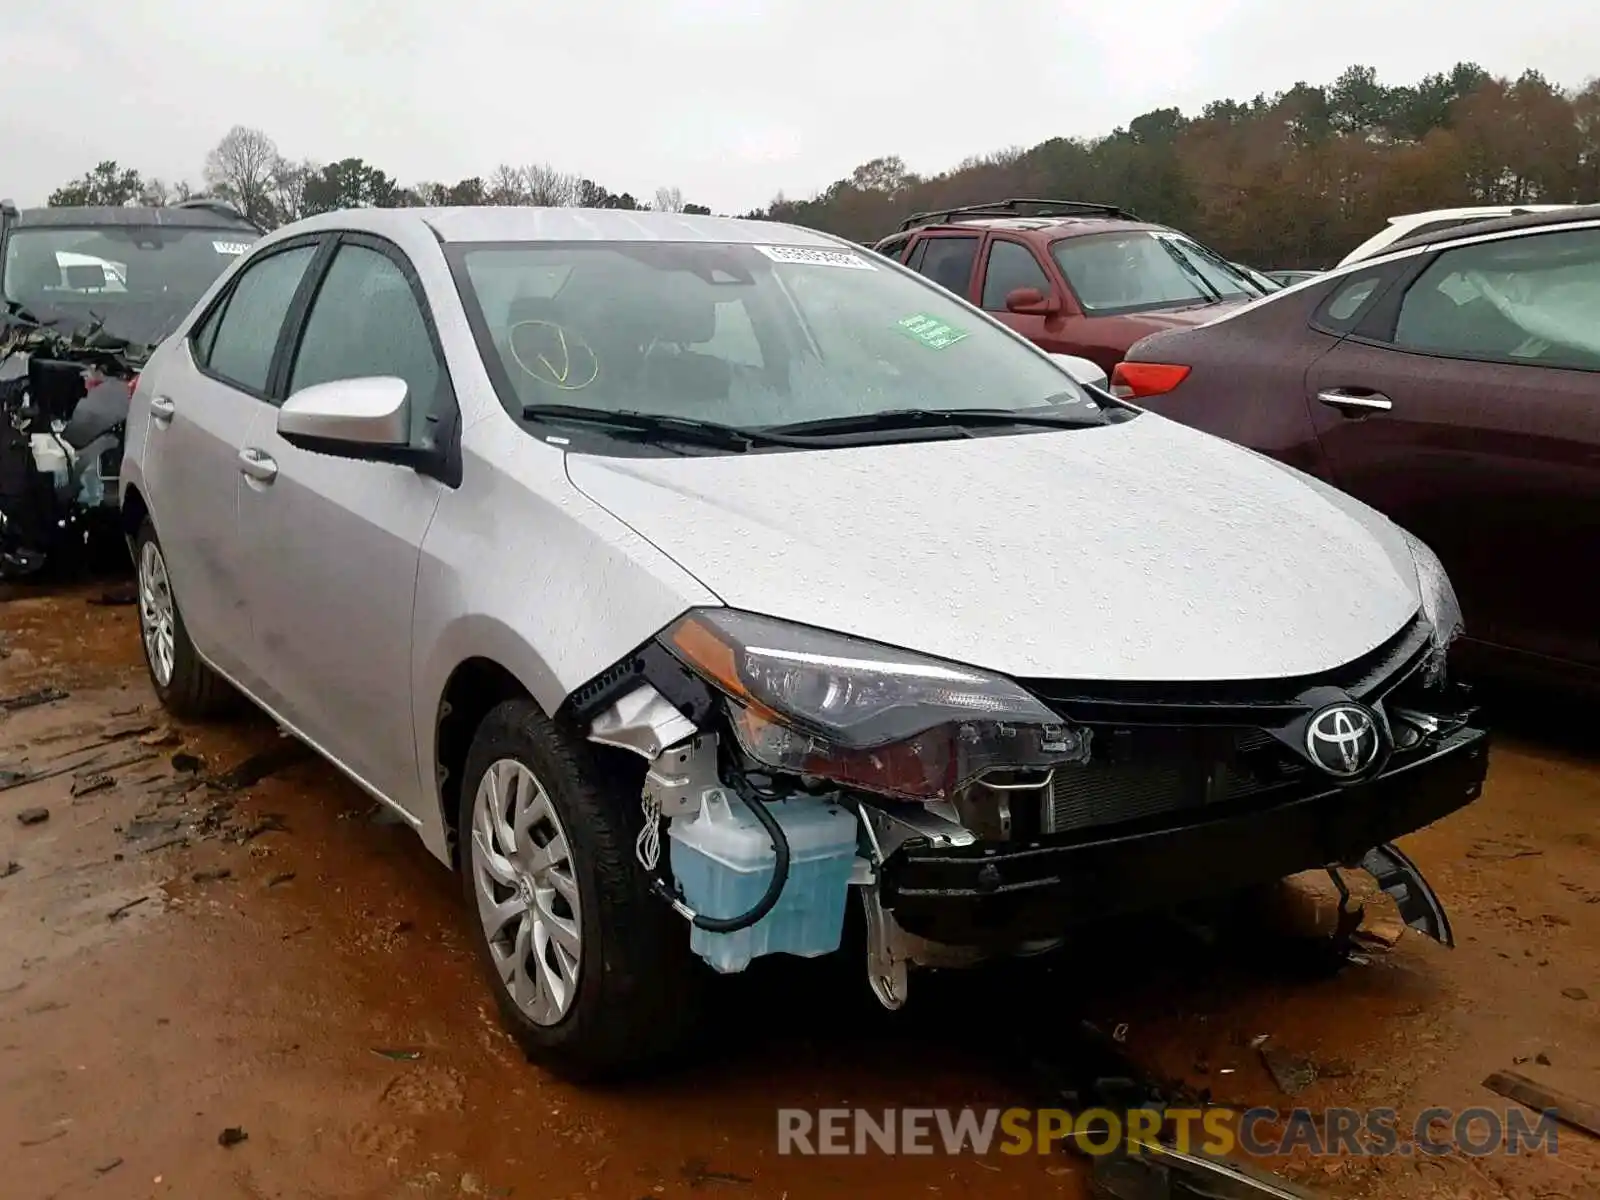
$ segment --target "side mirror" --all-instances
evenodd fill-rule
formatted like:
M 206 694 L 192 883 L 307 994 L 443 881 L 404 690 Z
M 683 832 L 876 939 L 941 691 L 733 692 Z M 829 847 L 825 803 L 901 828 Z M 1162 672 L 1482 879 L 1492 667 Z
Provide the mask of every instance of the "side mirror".
M 278 412 L 276 428 L 283 440 L 305 449 L 350 457 L 382 457 L 393 460 L 395 452 L 410 448 L 408 390 L 406 382 L 396 377 L 375 376 L 332 381 L 306 387 L 289 396 Z
M 1006 311 L 1020 315 L 1052 315 L 1060 311 L 1061 305 L 1060 299 L 1053 295 L 1047 296 L 1037 288 L 1026 287 L 1014 289 L 1006 295 Z
M 1051 352 L 1050 356 L 1064 371 L 1079 383 L 1103 390 L 1109 390 L 1109 378 L 1106 372 L 1097 364 L 1086 358 L 1068 354 Z

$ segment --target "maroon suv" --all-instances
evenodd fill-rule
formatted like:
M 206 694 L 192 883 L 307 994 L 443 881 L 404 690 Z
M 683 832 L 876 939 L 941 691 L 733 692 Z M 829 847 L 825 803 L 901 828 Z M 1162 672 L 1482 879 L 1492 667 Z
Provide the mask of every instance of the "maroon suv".
M 1460 597 L 1469 639 L 1462 646 L 1481 669 L 1600 687 L 1600 206 L 1494 220 L 1410 236 L 1384 254 L 1291 287 L 1206 327 L 1149 336 L 1134 346 L 1112 377 L 1113 391 L 1145 408 L 1249 446 L 1320 477 L 1370 504 L 1431 545 L 1450 574 Z
M 1134 214 L 1108 204 L 1018 199 L 914 215 L 873 247 L 983 308 L 1048 352 L 1081 356 L 1097 363 L 1109 374 L 1133 343 L 1153 331 L 1198 325 L 1266 292 L 1240 268 L 1176 230 L 1139 220 Z

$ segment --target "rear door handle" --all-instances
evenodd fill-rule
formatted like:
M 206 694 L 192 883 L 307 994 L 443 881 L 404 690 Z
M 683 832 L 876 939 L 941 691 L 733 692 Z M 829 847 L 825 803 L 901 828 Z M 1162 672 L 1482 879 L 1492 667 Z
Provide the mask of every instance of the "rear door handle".
M 241 472 L 251 479 L 264 484 L 271 484 L 278 473 L 278 466 L 273 458 L 257 447 L 245 447 L 239 451 L 238 457 Z
M 150 400 L 150 411 L 152 419 L 159 425 L 163 427 L 170 423 L 175 414 L 176 408 L 174 403 L 169 397 L 158 395 Z
M 1342 389 L 1330 389 L 1317 392 L 1317 399 L 1322 403 L 1350 415 L 1393 410 L 1393 401 L 1384 394 L 1376 392 L 1355 392 Z

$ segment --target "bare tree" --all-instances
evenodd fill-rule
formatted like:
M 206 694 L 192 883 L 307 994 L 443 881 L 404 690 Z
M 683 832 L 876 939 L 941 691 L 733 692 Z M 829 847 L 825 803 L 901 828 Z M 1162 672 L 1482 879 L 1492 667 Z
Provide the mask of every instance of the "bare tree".
M 274 224 L 287 224 L 308 214 L 305 199 L 306 182 L 319 171 L 318 165 L 308 160 L 294 163 L 280 157 L 274 167 L 270 180 L 270 191 L 269 198 Z
M 527 203 L 525 181 L 522 171 L 507 164 L 500 164 L 490 175 L 487 182 L 487 202 L 493 205 L 515 205 Z
M 653 208 L 657 211 L 678 213 L 684 211 L 684 202 L 680 188 L 675 187 L 660 187 L 656 189 Z
M 424 181 L 413 186 L 409 191 L 420 206 L 431 207 L 445 206 L 450 203 L 449 195 L 450 189 L 445 185 L 436 181 Z
M 273 198 L 274 178 L 282 161 L 276 144 L 262 131 L 242 126 L 234 126 L 208 155 L 205 166 L 205 180 L 216 196 L 230 201 L 250 219 L 262 224 L 274 224 Z
M 575 205 L 579 201 L 582 181 L 578 175 L 560 172 L 547 163 L 526 166 L 522 173 L 526 203 L 538 206 L 558 207 Z

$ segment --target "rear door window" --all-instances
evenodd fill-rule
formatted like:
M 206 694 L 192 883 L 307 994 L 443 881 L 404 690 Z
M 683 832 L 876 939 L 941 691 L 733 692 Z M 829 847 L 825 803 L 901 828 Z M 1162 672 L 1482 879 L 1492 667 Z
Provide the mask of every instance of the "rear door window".
M 1600 310 L 1600 229 L 1584 229 L 1501 239 L 1442 252 L 1406 291 L 1394 326 L 1393 343 L 1400 348 L 1451 357 L 1483 359 L 1512 364 L 1600 370 L 1600 325 L 1594 318 Z
M 968 295 L 980 238 L 975 235 L 925 238 L 923 252 L 913 268 L 934 282 L 963 297 Z
M 258 395 L 266 395 L 273 357 L 288 311 L 318 247 L 304 244 L 269 256 L 246 266 L 234 284 L 214 333 L 203 327 L 202 336 L 210 333 L 211 341 L 204 363 L 209 372 L 226 382 Z
M 1311 325 L 1320 331 L 1341 337 L 1353 331 L 1373 309 L 1392 281 L 1415 266 L 1415 260 L 1402 260 L 1378 265 L 1344 275 L 1328 285 L 1329 289 L 1312 315 Z

